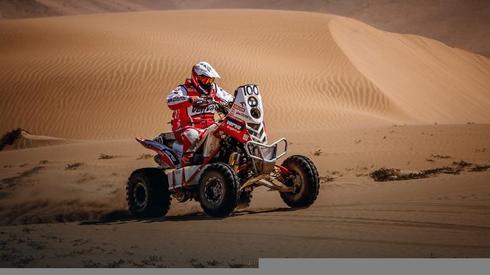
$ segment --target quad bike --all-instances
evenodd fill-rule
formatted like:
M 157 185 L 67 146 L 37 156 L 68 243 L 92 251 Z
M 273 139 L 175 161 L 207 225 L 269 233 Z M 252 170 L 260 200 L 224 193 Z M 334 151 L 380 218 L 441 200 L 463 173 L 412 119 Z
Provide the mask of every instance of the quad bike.
M 310 207 L 316 199 L 319 192 L 319 178 L 317 170 L 312 161 L 305 156 L 297 155 L 290 156 L 280 165 L 276 164 L 277 160 L 287 153 L 287 140 L 282 138 L 268 145 L 264 119 L 264 115 L 260 91 L 256 85 L 244 85 L 236 89 L 234 102 L 230 106 L 220 102 L 209 100 L 209 104 L 220 114 L 217 122 L 208 128 L 203 139 L 196 146 L 197 150 L 188 166 L 181 167 L 180 158 L 182 145 L 176 140 L 173 133 L 164 133 L 154 139 L 135 138 L 139 143 L 157 153 L 154 158 L 160 167 L 138 169 L 130 175 L 127 185 L 127 199 L 129 210 L 136 217 L 153 217 L 164 216 L 169 209 L 172 196 L 179 202 L 190 200 L 197 200 L 206 214 L 216 217 L 224 217 L 230 215 L 238 205 L 245 206 L 250 203 L 253 189 L 264 185 L 267 189 L 279 191 L 281 197 L 288 206 L 298 208 Z

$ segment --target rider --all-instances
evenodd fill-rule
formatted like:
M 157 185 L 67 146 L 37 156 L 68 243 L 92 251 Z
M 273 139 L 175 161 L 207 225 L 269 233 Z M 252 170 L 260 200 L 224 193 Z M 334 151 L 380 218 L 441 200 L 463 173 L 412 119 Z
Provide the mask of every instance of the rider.
M 173 114 L 171 122 L 172 128 L 176 138 L 183 146 L 182 167 L 189 164 L 200 142 L 206 135 L 206 129 L 214 123 L 214 114 L 216 110 L 216 106 L 208 103 L 212 100 L 225 103 L 230 103 L 234 100 L 233 96 L 220 87 L 215 83 L 215 79 L 220 77 L 214 68 L 207 62 L 199 62 L 193 66 L 191 79 L 186 79 L 184 84 L 178 86 L 168 95 L 167 100 L 168 107 L 173 110 Z

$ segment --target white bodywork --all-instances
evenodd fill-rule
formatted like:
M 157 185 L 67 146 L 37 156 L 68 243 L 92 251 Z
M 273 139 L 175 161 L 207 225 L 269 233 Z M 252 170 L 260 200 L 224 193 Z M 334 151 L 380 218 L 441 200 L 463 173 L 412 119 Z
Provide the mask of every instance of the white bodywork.
M 258 86 L 254 85 L 247 85 L 238 87 L 233 106 L 231 107 L 230 114 L 234 117 L 244 121 L 246 124 L 247 129 L 251 135 L 252 141 L 259 143 L 266 144 L 267 142 L 267 136 L 265 131 L 264 114 L 261 95 Z
M 165 170 L 168 178 L 169 187 L 171 190 L 174 189 L 179 188 L 183 186 L 190 185 L 195 185 L 199 182 L 200 174 L 203 169 L 198 169 L 201 167 L 198 165 L 193 166 L 189 166 L 177 169 Z

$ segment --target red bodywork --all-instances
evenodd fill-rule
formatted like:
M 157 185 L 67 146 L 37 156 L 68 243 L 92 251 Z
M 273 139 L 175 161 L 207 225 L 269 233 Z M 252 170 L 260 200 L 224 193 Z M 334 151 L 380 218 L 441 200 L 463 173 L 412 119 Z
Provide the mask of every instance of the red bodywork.
M 234 117 L 230 116 L 226 116 L 224 120 L 219 126 L 215 134 L 218 137 L 223 134 L 230 136 L 234 138 L 240 142 L 244 144 L 248 141 L 250 140 L 250 136 L 246 127 L 246 123 L 243 121 Z

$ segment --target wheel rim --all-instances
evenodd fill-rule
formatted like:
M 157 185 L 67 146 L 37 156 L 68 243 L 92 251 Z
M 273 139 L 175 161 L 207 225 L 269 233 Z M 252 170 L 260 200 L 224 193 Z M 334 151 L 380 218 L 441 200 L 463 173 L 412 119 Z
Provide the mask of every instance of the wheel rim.
M 134 195 L 134 199 L 135 203 L 140 209 L 145 207 L 148 201 L 148 191 L 147 187 L 144 183 L 140 182 L 137 182 L 134 187 L 133 191 Z
M 205 183 L 203 193 L 204 193 L 204 197 L 209 204 L 213 206 L 217 206 L 218 205 L 222 202 L 224 195 L 224 186 L 223 181 L 217 178 L 218 177 L 215 177 L 211 178 Z
M 294 195 L 298 195 L 296 194 L 300 193 L 304 186 L 304 181 L 303 174 L 295 167 L 291 167 L 290 170 L 292 170 L 293 174 L 289 179 L 289 183 L 288 185 L 293 188 L 293 191 L 288 194 Z

